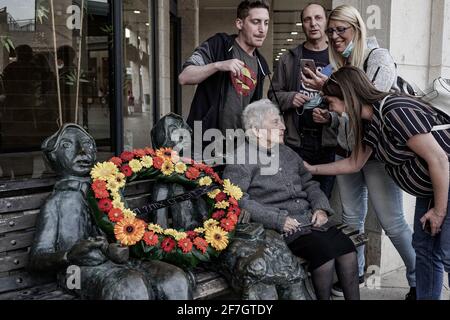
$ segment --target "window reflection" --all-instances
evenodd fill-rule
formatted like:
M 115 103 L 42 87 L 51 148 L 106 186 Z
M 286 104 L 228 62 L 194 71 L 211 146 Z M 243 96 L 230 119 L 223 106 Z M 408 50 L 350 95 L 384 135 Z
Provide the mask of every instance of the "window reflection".
M 43 161 L 40 151 L 41 142 L 58 129 L 59 122 L 76 122 L 85 127 L 96 140 L 99 150 L 99 159 L 111 156 L 111 133 L 110 123 L 111 113 L 110 84 L 111 80 L 110 59 L 112 32 L 109 1 L 54 0 L 54 24 L 49 0 L 0 0 L 0 179 L 11 179 L 23 176 L 37 178 L 51 173 Z M 80 9 L 84 4 L 85 12 Z
M 124 21 L 124 51 L 125 55 L 124 62 L 125 71 L 124 96 L 123 106 L 125 135 L 124 140 L 126 149 L 140 148 L 150 145 L 150 131 L 153 123 L 151 99 L 152 85 L 152 67 L 150 54 L 152 45 L 151 38 L 152 33 L 151 26 L 152 9 L 151 0 L 137 0 L 135 1 L 124 1 L 123 13 Z

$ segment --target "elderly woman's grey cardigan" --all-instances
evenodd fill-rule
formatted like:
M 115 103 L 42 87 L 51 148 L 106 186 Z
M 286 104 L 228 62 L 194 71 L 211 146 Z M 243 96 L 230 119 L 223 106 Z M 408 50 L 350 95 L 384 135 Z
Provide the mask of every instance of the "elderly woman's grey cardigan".
M 240 207 L 250 212 L 252 221 L 262 223 L 264 227 L 276 230 L 282 232 L 287 216 L 293 216 L 300 213 L 305 210 L 315 211 L 320 209 L 325 210 L 329 216 L 334 213 L 325 194 L 321 191 L 318 182 L 311 180 L 312 176 L 306 169 L 301 158 L 291 149 L 284 145 L 279 145 L 279 152 L 272 151 L 272 160 L 279 155 L 279 167 L 276 174 L 272 175 L 261 175 L 261 168 L 268 167 L 260 164 L 249 164 L 247 156 L 244 164 L 235 164 L 227 165 L 223 175 L 224 179 L 230 179 L 232 183 L 238 185 L 242 190 L 244 194 L 243 198 L 239 201 Z M 248 156 L 248 148 L 255 150 L 256 146 L 252 143 L 247 142 L 238 147 L 236 154 L 242 153 L 242 148 L 246 148 Z

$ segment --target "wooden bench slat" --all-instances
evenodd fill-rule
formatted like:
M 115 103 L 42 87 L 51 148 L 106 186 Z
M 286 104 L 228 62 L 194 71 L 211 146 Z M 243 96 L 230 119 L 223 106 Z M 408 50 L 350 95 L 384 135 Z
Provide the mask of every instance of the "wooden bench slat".
M 25 289 L 44 284 L 53 283 L 56 281 L 56 278 L 51 276 L 46 276 L 42 275 L 36 276 L 30 274 L 27 272 L 23 271 L 13 275 L 9 276 L 0 278 L 0 293 L 3 293 Z
M 127 185 L 124 191 L 124 196 L 127 197 L 127 196 L 140 194 L 147 193 L 151 193 L 153 189 L 152 183 L 154 183 L 154 180 L 150 179 L 151 180 L 145 180 L 135 181 L 127 184 Z
M 34 210 L 30 211 L 26 211 L 26 212 L 9 215 L 0 215 L 0 234 L 2 234 L 15 231 L 22 230 L 35 227 L 36 220 L 39 210 Z
M 46 192 L 44 193 L 40 193 L 22 196 L 12 197 L 0 198 L 0 213 L 6 213 L 18 211 L 23 211 L 36 209 L 41 207 L 52 192 Z
M 29 179 L 10 181 L 0 181 L 0 194 L 5 193 L 3 192 L 19 191 L 31 189 L 42 188 L 50 188 L 54 185 L 56 181 L 56 177 L 48 177 L 50 178 L 36 179 Z
M 0 258 L 0 272 L 6 272 L 21 269 L 27 266 L 29 257 L 29 253 L 27 252 L 20 252 L 22 253 L 17 253 L 3 257 Z
M 20 249 L 29 247 L 32 243 L 34 238 L 34 231 L 26 231 L 28 232 L 16 233 L 11 233 L 6 235 L 6 237 L 0 238 L 0 252 L 5 252 L 7 251 Z

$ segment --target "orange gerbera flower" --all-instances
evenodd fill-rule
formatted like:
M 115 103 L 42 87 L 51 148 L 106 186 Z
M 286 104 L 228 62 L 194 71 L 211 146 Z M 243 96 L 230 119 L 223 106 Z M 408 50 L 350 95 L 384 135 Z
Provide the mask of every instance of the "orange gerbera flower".
M 115 223 L 121 221 L 124 217 L 124 215 L 121 209 L 115 208 L 114 208 L 109 211 L 108 216 L 110 220 L 111 221 Z
M 133 218 L 124 218 L 115 225 L 114 232 L 117 240 L 122 244 L 128 246 L 134 245 L 143 238 L 145 231 L 145 223 L 141 220 Z
M 195 238 L 193 244 L 194 242 L 195 247 L 199 250 L 200 250 L 204 255 L 207 250 L 208 246 L 208 245 L 207 241 L 205 239 L 199 237 Z
M 193 245 L 190 239 L 189 238 L 185 238 L 178 241 L 178 247 L 182 249 L 183 253 L 188 253 L 192 251 L 192 247 Z
M 150 246 L 154 246 L 158 244 L 159 243 L 159 239 L 157 235 L 153 232 L 145 232 L 143 239 L 146 244 Z

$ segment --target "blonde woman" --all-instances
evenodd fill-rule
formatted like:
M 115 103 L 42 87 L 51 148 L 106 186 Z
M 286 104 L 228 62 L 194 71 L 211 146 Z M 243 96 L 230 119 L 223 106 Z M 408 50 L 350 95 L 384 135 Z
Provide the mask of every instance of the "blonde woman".
M 394 245 L 406 266 L 407 272 L 407 279 L 411 289 L 406 298 L 415 299 L 415 289 L 416 285 L 415 272 L 416 257 L 412 244 L 412 232 L 404 217 L 402 201 L 402 191 L 387 174 L 382 163 L 377 160 L 372 156 L 359 172 L 348 175 L 338 175 L 337 179 L 343 208 L 343 222 L 363 231 L 368 207 L 368 199 L 370 199 L 375 213 L 382 227 Z M 326 32 L 329 39 L 330 51 L 330 61 L 335 71 L 345 66 L 354 66 L 364 71 L 370 80 L 378 90 L 383 92 L 396 91 L 397 70 L 393 59 L 388 50 L 379 48 L 375 38 L 368 39 L 365 24 L 358 10 L 348 5 L 343 5 L 336 8 L 331 12 Z M 340 118 L 338 142 L 337 160 L 348 158 L 355 145 L 353 133 L 348 123 L 348 115 L 344 112 Z M 303 78 L 308 85 L 317 89 L 321 88 L 328 78 L 320 73 L 316 75 L 310 73 L 311 79 Z M 316 109 L 314 113 L 314 120 L 320 123 L 326 122 L 329 117 L 326 110 Z M 361 277 L 364 273 L 364 247 L 359 247 L 358 252 L 359 273 Z M 340 295 L 339 284 L 334 287 L 333 294 Z

